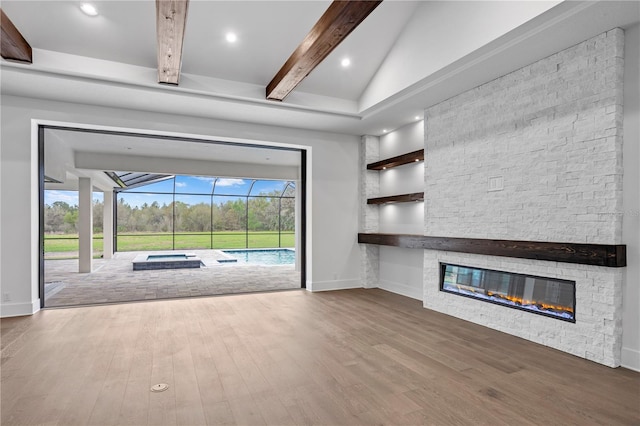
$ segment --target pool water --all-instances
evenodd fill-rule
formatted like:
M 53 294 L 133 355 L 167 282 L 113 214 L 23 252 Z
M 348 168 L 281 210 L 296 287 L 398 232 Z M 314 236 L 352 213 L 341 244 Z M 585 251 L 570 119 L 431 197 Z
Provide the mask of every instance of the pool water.
M 151 255 L 147 256 L 147 260 L 173 260 L 186 259 L 189 257 L 185 254 L 172 254 L 168 255 Z
M 263 265 L 287 265 L 295 263 L 295 250 L 291 249 L 273 249 L 257 250 L 223 250 L 223 252 L 236 258 L 239 263 Z

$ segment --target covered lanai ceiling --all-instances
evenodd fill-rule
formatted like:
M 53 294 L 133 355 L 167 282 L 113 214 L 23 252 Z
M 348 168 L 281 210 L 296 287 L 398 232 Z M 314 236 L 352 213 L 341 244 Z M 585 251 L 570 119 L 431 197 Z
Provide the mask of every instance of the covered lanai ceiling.
M 52 180 L 45 185 L 45 189 L 77 190 L 78 177 L 91 177 L 96 190 L 105 191 L 123 187 L 117 182 L 118 178 L 128 187 L 147 181 L 161 180 L 175 174 L 260 179 L 299 180 L 300 151 L 293 149 L 283 149 L 279 147 L 260 147 L 217 140 L 188 141 L 170 138 L 157 138 L 146 136 L 134 136 L 64 129 L 46 129 L 44 135 L 44 155 L 45 176 Z

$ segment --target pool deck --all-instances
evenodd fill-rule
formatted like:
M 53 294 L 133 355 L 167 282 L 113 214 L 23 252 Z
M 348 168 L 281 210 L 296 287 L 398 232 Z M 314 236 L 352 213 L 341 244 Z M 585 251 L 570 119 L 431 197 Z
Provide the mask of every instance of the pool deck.
M 135 257 L 142 254 L 158 254 L 153 252 L 117 252 L 112 259 L 94 259 L 93 273 L 78 273 L 78 259 L 52 260 L 45 260 L 45 306 L 50 307 L 58 307 L 186 297 L 192 297 L 251 292 L 296 289 L 301 287 L 300 274 L 293 265 L 281 265 L 267 266 L 217 262 L 231 257 L 218 250 L 187 250 L 199 256 L 203 264 L 202 268 L 184 269 L 167 269 L 132 271 L 132 262 Z

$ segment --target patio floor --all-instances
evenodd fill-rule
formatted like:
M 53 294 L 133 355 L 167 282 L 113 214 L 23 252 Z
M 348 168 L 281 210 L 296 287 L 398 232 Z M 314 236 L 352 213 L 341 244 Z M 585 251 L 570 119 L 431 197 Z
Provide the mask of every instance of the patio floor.
M 218 250 L 184 250 L 195 254 L 203 261 L 204 267 L 193 269 L 172 269 L 132 271 L 132 261 L 138 254 L 158 252 L 117 252 L 112 259 L 94 259 L 93 273 L 78 273 L 78 259 L 54 260 L 45 260 L 45 307 L 57 307 L 186 297 L 292 289 L 299 289 L 301 285 L 300 273 L 295 271 L 294 265 L 280 265 L 268 266 L 227 263 L 222 265 L 215 260 L 226 256 Z

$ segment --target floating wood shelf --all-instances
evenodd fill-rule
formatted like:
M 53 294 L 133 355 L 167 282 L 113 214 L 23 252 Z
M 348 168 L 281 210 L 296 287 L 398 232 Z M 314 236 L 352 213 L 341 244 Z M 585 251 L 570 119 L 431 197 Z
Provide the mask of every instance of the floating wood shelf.
M 407 202 L 424 201 L 424 192 L 417 192 L 419 193 L 414 193 L 398 195 L 390 196 L 385 197 L 371 198 L 367 200 L 367 204 L 376 204 L 399 203 Z
M 424 160 L 424 148 L 416 151 L 394 157 L 368 164 L 367 167 L 368 170 L 382 170 L 400 166 L 406 164 L 422 161 Z
M 609 267 L 626 267 L 626 245 L 611 245 L 526 241 L 438 237 L 404 234 L 362 233 L 358 233 L 358 243 L 382 245 L 408 248 L 458 252 L 508 257 L 551 261 Z

